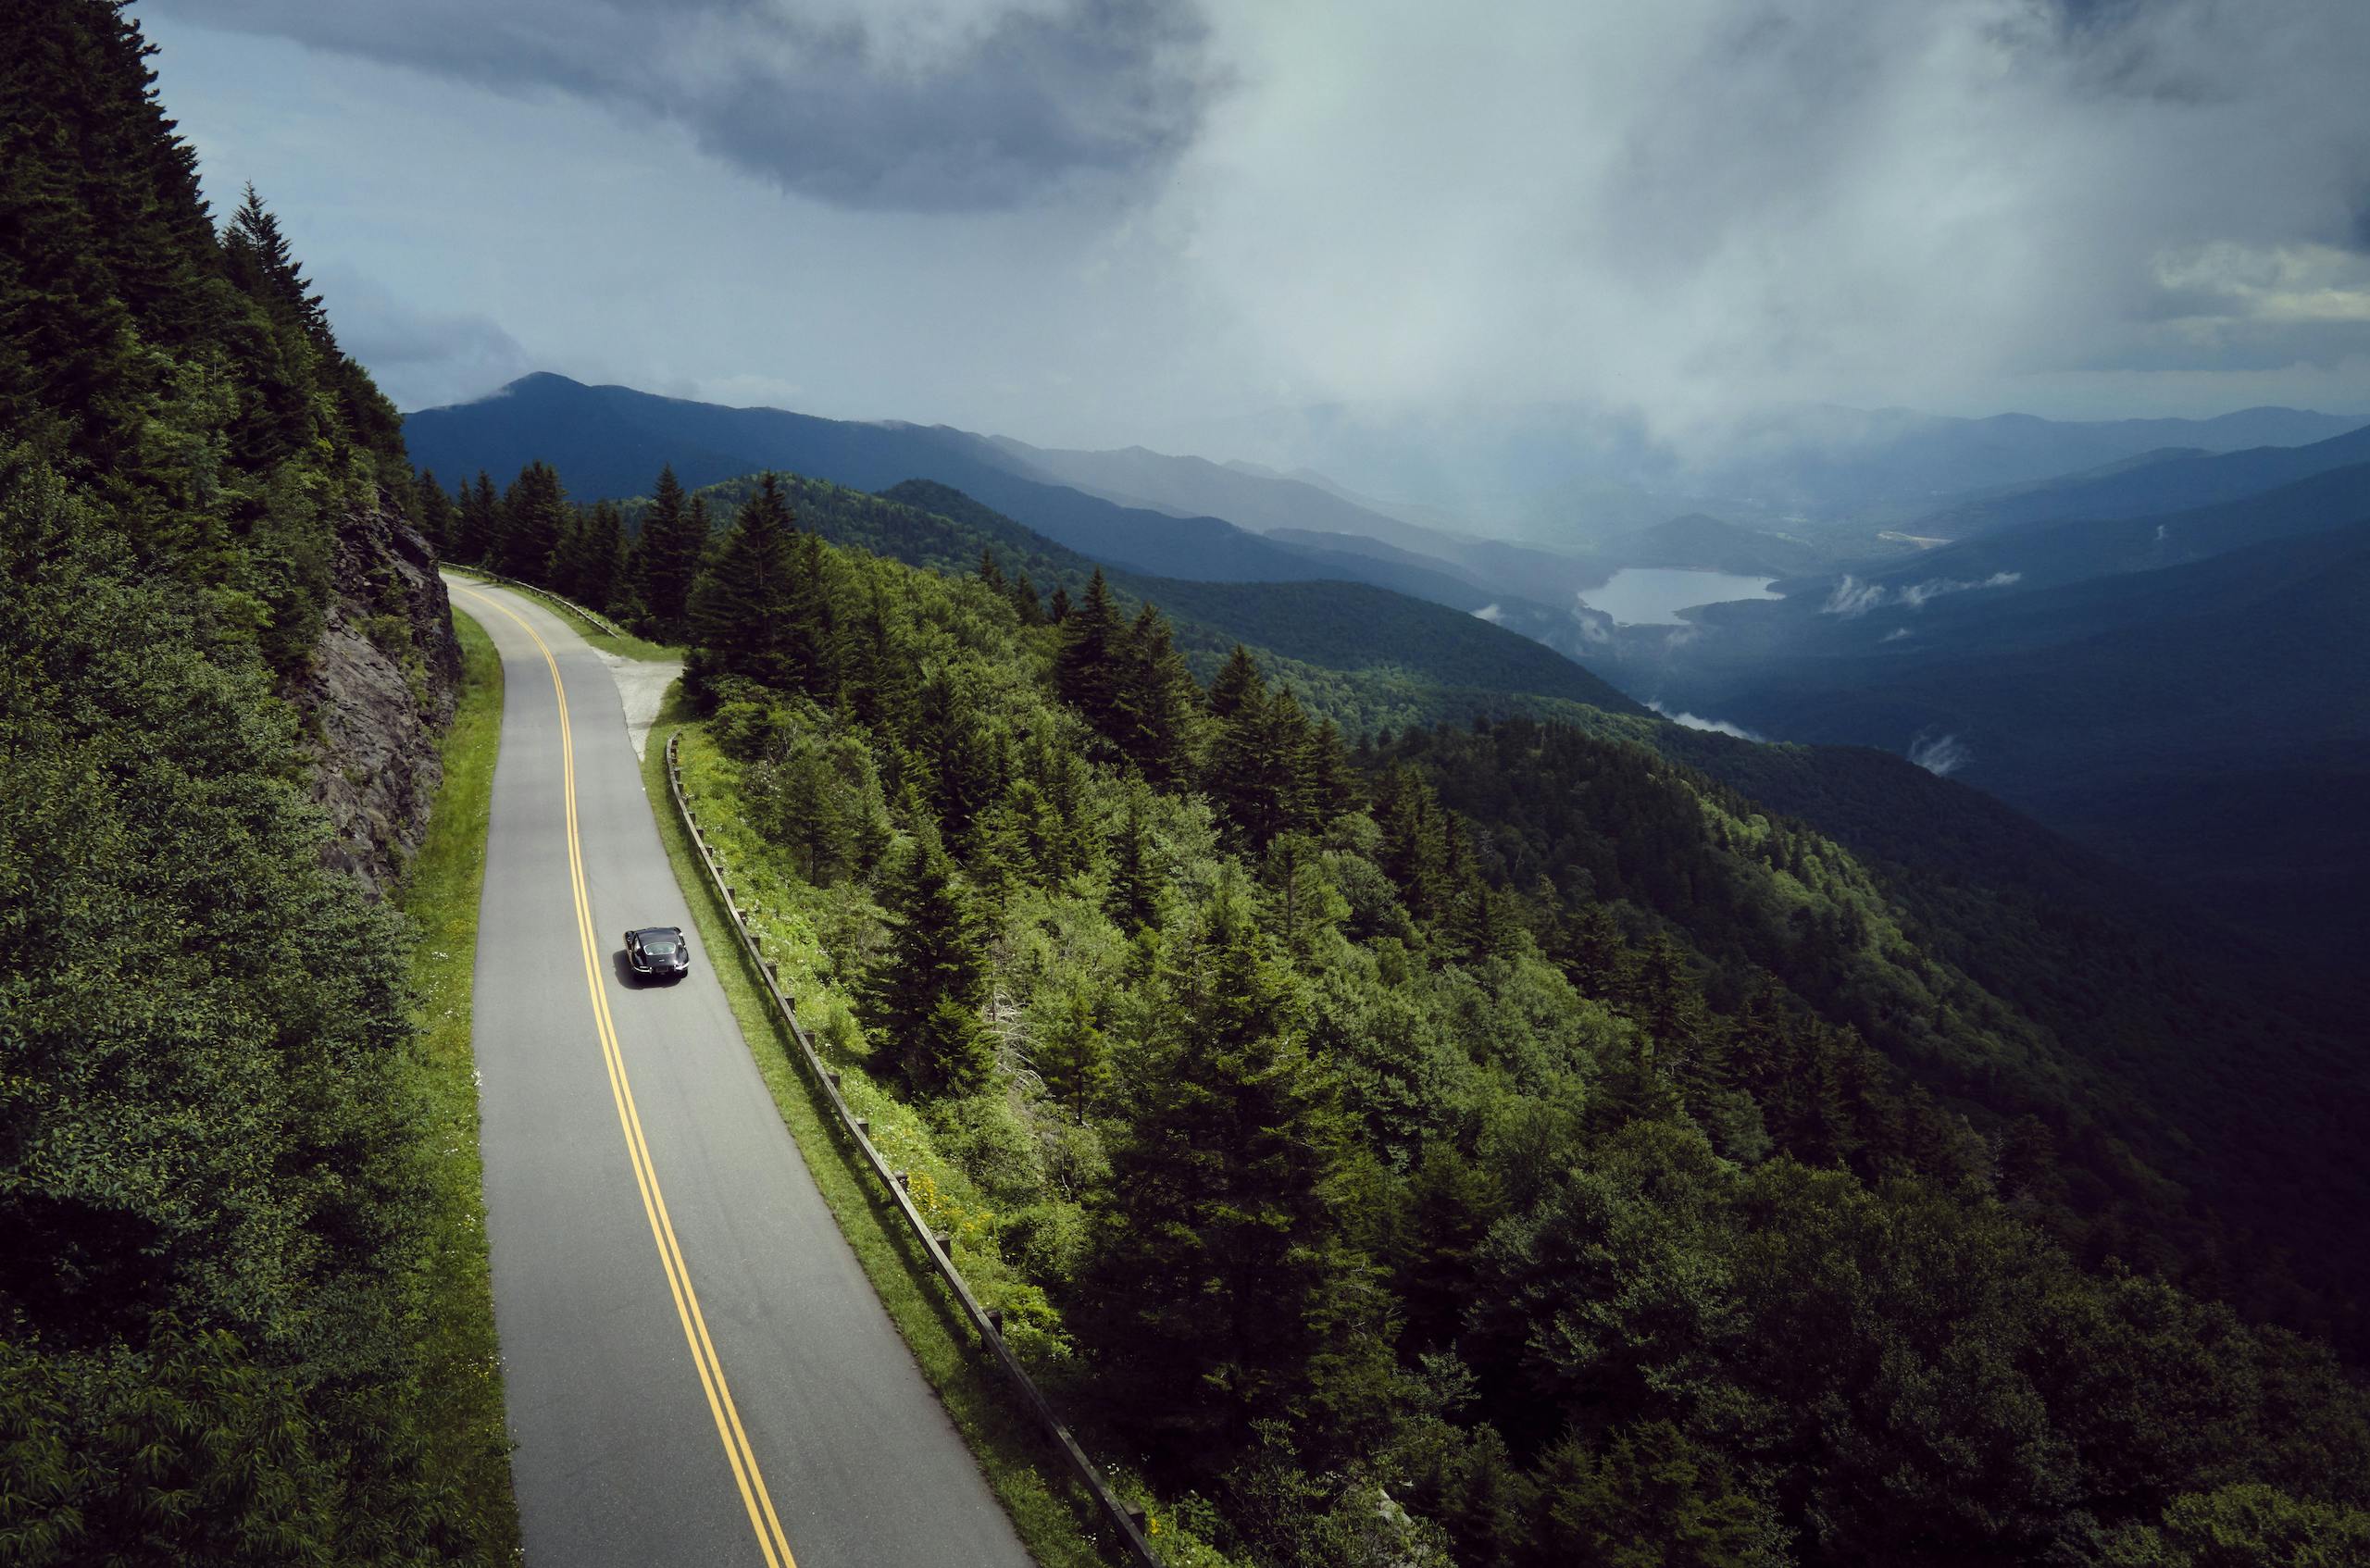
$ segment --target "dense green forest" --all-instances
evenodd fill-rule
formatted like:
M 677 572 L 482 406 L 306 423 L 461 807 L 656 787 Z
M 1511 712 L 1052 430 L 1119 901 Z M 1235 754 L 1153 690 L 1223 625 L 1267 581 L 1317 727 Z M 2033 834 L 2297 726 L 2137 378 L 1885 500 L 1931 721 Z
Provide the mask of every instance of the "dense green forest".
M 307 801 L 308 736 L 289 694 L 314 663 L 347 523 L 406 505 L 414 491 L 394 411 L 339 344 L 271 215 L 252 192 L 219 230 L 199 193 L 193 155 L 154 101 L 142 37 L 114 4 L 63 0 L 0 9 L 0 1562 L 425 1563 L 479 1553 L 435 1443 L 443 1391 L 423 1380 L 421 1266 L 430 1229 L 401 922 L 351 877 L 324 869 L 325 819 Z M 373 629 L 432 695 L 405 618 L 391 612 Z
M 1189 669 L 1206 683 L 1247 643 L 1269 680 L 1349 736 L 1399 735 L 1383 752 L 1418 767 L 1473 828 L 1478 855 L 1494 880 L 1598 890 L 1692 934 L 1711 992 L 1731 1004 L 1772 969 L 1943 1104 L 1986 1126 L 2032 1117 L 2067 1174 L 2045 1217 L 2061 1240 L 2089 1260 L 2135 1258 L 2202 1292 L 2362 1350 L 2370 1257 L 2351 1243 L 2351 1215 L 2370 1200 L 2370 1159 L 2352 1134 L 2370 1106 L 2349 1051 L 2361 1000 L 2165 903 L 2160 892 L 1975 791 L 1866 749 L 1753 744 L 1653 720 L 1555 676 L 1478 664 L 1380 605 L 1354 633 L 1333 630 L 1341 595 L 1391 599 L 1356 585 L 1173 582 L 1108 574 L 1114 603 L 1130 620 L 1154 601 Z M 946 574 L 981 573 L 1030 628 L 1054 622 L 1101 572 L 1094 563 L 945 487 L 914 480 L 876 496 L 791 475 L 773 480 L 806 534 Z M 560 539 L 553 582 L 675 641 L 690 637 L 689 591 L 715 530 L 756 491 L 755 476 L 684 494 L 664 475 L 653 498 L 557 511 L 538 536 Z M 1851 882 L 1849 929 L 1877 929 L 1872 957 L 1837 961 L 1801 909 L 1753 881 L 1769 868 Z M 1661 826 L 1693 820 L 1704 800 L 1730 820 L 1769 822 L 1753 871 L 1741 874 Z M 501 498 L 484 475 L 443 514 L 452 550 L 500 562 Z M 1649 815 L 1620 828 L 1555 806 L 1602 789 L 1612 767 Z M 519 479 L 545 506 L 557 477 L 531 469 Z M 1485 740 L 1441 731 L 1478 716 L 1499 726 Z
M 1081 593 L 1099 570 L 1130 615 L 1145 602 L 1156 602 L 1172 626 L 1177 645 L 1200 679 L 1212 678 L 1238 643 L 1256 651 L 1272 676 L 1350 729 L 1363 732 L 1481 714 L 1528 714 L 1643 734 L 1644 724 L 1617 725 L 1615 716 L 1640 717 L 1645 711 L 1563 655 L 1451 609 L 1348 581 L 1207 582 L 1151 578 L 1107 568 L 942 484 L 909 479 L 877 496 L 795 475 L 777 479 L 805 528 L 830 541 L 944 572 L 968 572 L 992 553 L 1023 615 L 1054 615 Z M 693 497 L 718 522 L 730 516 L 756 481 L 749 477 L 705 487 Z M 640 498 L 622 505 L 632 537 L 653 503 Z M 634 583 L 630 563 L 621 582 Z
M 2084 961 L 2022 951 L 2051 937 L 2045 912 L 1967 896 L 1968 877 L 1877 861 L 1640 740 L 1633 718 L 1512 716 L 1369 731 L 1240 647 L 1200 679 L 1163 611 L 1051 554 L 979 545 L 978 522 L 767 475 L 737 487 L 730 516 L 664 479 L 635 521 L 551 506 L 557 476 L 530 468 L 503 498 L 475 482 L 446 525 L 476 528 L 493 560 L 535 574 L 505 540 L 551 539 L 545 579 L 692 645 L 686 686 L 708 722 L 684 743 L 687 766 L 765 905 L 808 1018 L 857 1092 L 904 1108 L 894 1131 L 969 1273 L 1099 1445 L 1142 1460 L 1179 1548 L 1253 1563 L 2333 1562 L 2370 1548 L 2370 1400 L 2334 1352 L 2279 1320 L 2345 1330 L 2351 1300 L 2332 1270 L 2291 1269 L 2184 1182 L 2218 1168 L 2174 1115 L 2196 1098 L 2133 1091 L 2134 1042 L 2067 1038 L 2100 1010 Z

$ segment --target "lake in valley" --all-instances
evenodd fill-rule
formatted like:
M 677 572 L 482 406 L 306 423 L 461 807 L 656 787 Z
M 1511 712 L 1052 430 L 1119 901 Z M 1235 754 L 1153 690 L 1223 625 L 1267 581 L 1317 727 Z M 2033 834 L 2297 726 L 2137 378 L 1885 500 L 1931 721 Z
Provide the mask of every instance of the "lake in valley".
M 1784 597 L 1768 590 L 1776 579 L 1694 569 L 1625 567 L 1615 572 L 1603 585 L 1583 591 L 1578 599 L 1586 606 L 1610 616 L 1617 625 L 1680 625 L 1679 610 L 1719 603 Z

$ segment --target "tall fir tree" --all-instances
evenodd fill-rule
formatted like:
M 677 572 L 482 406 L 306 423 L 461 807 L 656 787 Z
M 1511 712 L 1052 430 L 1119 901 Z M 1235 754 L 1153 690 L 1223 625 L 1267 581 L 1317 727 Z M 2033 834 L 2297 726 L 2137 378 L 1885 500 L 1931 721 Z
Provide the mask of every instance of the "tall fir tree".
M 787 690 L 797 684 L 794 625 L 799 590 L 795 524 L 776 477 L 768 471 L 740 507 L 712 565 L 701 577 L 691 602 L 691 628 L 695 642 L 712 657 L 717 672 Z
M 585 605 L 606 614 L 618 611 L 625 563 L 625 542 L 622 516 L 616 503 L 605 499 L 595 504 L 584 516 L 571 566 L 575 597 Z
M 1265 696 L 1266 683 L 1255 661 L 1243 645 L 1237 643 L 1209 688 L 1206 700 L 1209 710 L 1214 716 L 1222 720 L 1231 717 L 1246 700 Z
M 1345 1303 L 1366 1271 L 1341 1226 L 1348 1133 L 1328 1076 L 1309 1059 L 1289 972 L 1258 927 L 1242 888 L 1220 888 L 1164 966 L 1162 1027 L 1130 1074 L 1139 1099 L 1128 1138 L 1116 1150 L 1090 1287 L 1093 1320 L 1114 1394 L 1169 1437 L 1176 1458 L 1216 1469 L 1249 1444 L 1254 1422 L 1303 1412 L 1312 1370 L 1340 1347 L 1347 1324 Z
M 539 459 L 530 464 L 505 492 L 500 514 L 500 530 L 495 545 L 496 569 L 510 577 L 540 584 L 547 582 L 568 516 L 565 494 L 555 470 Z
M 502 529 L 501 504 L 490 476 L 481 468 L 474 484 L 463 483 L 457 507 L 456 531 L 452 558 L 457 562 L 473 565 L 485 564 L 492 558 Z
M 705 497 L 692 496 L 688 500 L 670 466 L 662 469 L 654 488 L 652 505 L 642 517 L 633 554 L 634 586 L 653 629 L 664 640 L 678 640 L 689 633 L 689 600 L 709 541 L 710 526 Z
M 1110 1041 L 1096 1023 L 1093 1005 L 1082 991 L 1073 990 L 1055 1002 L 1050 1017 L 1037 1029 L 1030 1058 L 1048 1092 L 1067 1111 L 1072 1120 L 1083 1125 L 1113 1081 Z
M 1154 784 L 1167 789 L 1191 776 L 1200 691 L 1173 642 L 1169 624 L 1154 606 L 1146 602 L 1127 633 L 1114 703 L 1112 737 L 1125 758 Z
M 1212 707 L 1222 710 L 1204 767 L 1204 788 L 1222 809 L 1242 843 L 1254 853 L 1262 852 L 1278 835 L 1318 827 L 1321 814 L 1315 730 L 1291 691 L 1271 691 L 1240 647 L 1212 690 Z
M 274 215 L 265 206 L 253 183 L 244 186 L 242 202 L 223 235 L 224 268 L 235 284 L 250 296 L 263 302 L 275 317 L 303 330 L 315 344 L 327 345 L 331 342 L 327 316 L 321 300 L 301 270 Z
M 1156 860 L 1156 848 L 1144 815 L 1149 794 L 1141 780 L 1132 780 L 1126 790 L 1122 817 L 1112 839 L 1110 890 L 1106 907 L 1113 919 L 1130 933 L 1156 925 L 1159 919 L 1158 896 L 1164 880 Z
M 1063 635 L 1055 664 L 1056 687 L 1063 699 L 1072 704 L 1100 735 L 1114 736 L 1119 688 L 1124 674 L 1125 626 L 1100 566 L 1092 574 L 1084 601 L 1062 621 Z
M 891 939 L 872 974 L 867 1000 L 867 1024 L 879 1032 L 902 1077 L 917 1093 L 965 1094 L 984 1087 L 993 1069 L 993 1052 L 977 1019 L 985 977 L 984 946 L 970 892 L 926 809 L 909 800 L 908 812 L 914 822 L 914 840 L 888 878 L 883 899 Z
M 459 517 L 454 502 L 431 469 L 420 473 L 417 490 L 419 529 L 443 558 L 455 559 Z

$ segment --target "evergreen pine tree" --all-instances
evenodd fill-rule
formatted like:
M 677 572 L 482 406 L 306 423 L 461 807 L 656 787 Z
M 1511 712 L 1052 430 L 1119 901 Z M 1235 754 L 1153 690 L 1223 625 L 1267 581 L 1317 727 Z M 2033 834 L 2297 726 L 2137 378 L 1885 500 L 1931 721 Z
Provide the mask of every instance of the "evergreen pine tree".
M 1025 572 L 1017 576 L 1010 584 L 1007 594 L 1022 625 L 1032 627 L 1044 624 L 1045 612 L 1036 587 Z
M 617 611 L 624 582 L 626 550 L 622 514 L 615 503 L 605 499 L 595 504 L 584 520 L 575 566 L 577 587 L 575 595 L 581 604 L 605 614 Z
M 1266 683 L 1254 658 L 1241 644 L 1237 643 L 1208 691 L 1207 704 L 1213 716 L 1222 720 L 1231 717 L 1246 701 L 1266 696 Z
M 654 630 L 663 639 L 678 639 L 687 634 L 690 598 L 708 541 L 709 524 L 705 497 L 687 498 L 670 466 L 663 469 L 655 483 L 651 506 L 643 516 L 633 555 L 635 587 Z
M 977 702 L 952 672 L 941 666 L 921 683 L 913 699 L 911 728 L 917 757 L 927 766 L 930 778 L 929 801 L 936 815 L 951 835 L 967 835 L 976 815 L 989 809 L 1007 792 L 1009 774 L 1008 758 L 999 753 L 997 742 L 982 725 Z
M 767 473 L 740 507 L 712 565 L 698 582 L 691 604 L 691 628 L 695 643 L 712 653 L 717 672 L 785 689 L 796 685 L 793 626 L 798 589 L 794 523 L 773 474 Z
M 587 509 L 571 504 L 564 512 L 558 538 L 551 552 L 550 562 L 542 582 L 554 592 L 580 603 L 584 601 L 580 577 L 584 566 L 584 544 L 588 521 Z
M 1317 728 L 1312 742 L 1307 781 L 1313 808 L 1320 824 L 1359 808 L 1360 797 L 1355 770 L 1337 725 L 1328 717 Z
M 233 282 L 245 293 L 264 304 L 275 317 L 304 331 L 316 343 L 327 348 L 332 342 L 322 301 L 300 270 L 276 218 L 264 205 L 251 181 L 244 188 L 242 202 L 223 234 L 223 263 Z
M 456 531 L 452 558 L 460 563 L 474 565 L 488 563 L 501 529 L 501 505 L 489 475 L 481 469 L 474 485 L 463 483 L 457 510 Z
M 1430 786 L 1412 768 L 1402 764 L 1386 773 L 1377 797 L 1376 813 L 1383 835 L 1379 861 L 1413 913 L 1427 922 L 1437 918 L 1447 907 L 1452 825 L 1439 806 Z
M 836 704 L 839 693 L 837 609 L 831 588 L 830 560 L 819 534 L 800 531 L 793 543 L 792 555 L 794 568 L 790 599 L 791 616 L 787 630 L 787 652 L 797 685 L 826 705 Z
M 1640 1018 L 1653 1041 L 1657 1064 L 1686 1094 L 1691 1110 L 1699 1109 L 1711 1093 L 1727 1086 L 1725 1033 L 1707 1009 L 1678 948 L 1666 932 L 1658 932 L 1640 956 L 1634 983 Z
M 1249 1440 L 1254 1421 L 1288 1414 L 1305 1393 L 1310 1369 L 1341 1343 L 1348 1300 L 1364 1265 L 1344 1242 L 1339 1214 L 1347 1131 L 1327 1076 L 1307 1058 L 1287 970 L 1270 952 L 1239 887 L 1219 889 L 1164 974 L 1164 1026 L 1134 1077 L 1139 1099 L 1129 1135 L 1113 1154 L 1112 1197 L 1091 1283 L 1095 1325 L 1117 1398 L 1138 1401 L 1149 1424 L 1170 1431 L 1181 1450 L 1216 1464 Z
M 1116 695 L 1113 738 L 1126 758 L 1156 785 L 1172 788 L 1190 775 L 1198 689 L 1175 646 L 1168 623 L 1154 606 L 1146 602 L 1127 634 L 1122 674 Z
M 927 812 L 914 807 L 915 840 L 888 879 L 883 898 L 892 938 L 870 979 L 867 1022 L 883 1035 L 888 1052 L 908 1086 L 919 1093 L 968 1093 L 986 1084 L 993 1065 L 993 1052 L 978 1024 L 977 1008 L 984 982 L 984 947 L 970 894 Z
M 432 470 L 423 470 L 417 488 L 419 529 L 443 558 L 456 559 L 455 553 L 458 541 L 459 516 L 453 500 L 444 490 Z
M 1096 1025 L 1093 1007 L 1085 995 L 1074 990 L 1057 1003 L 1051 1017 L 1038 1029 L 1031 1050 L 1031 1059 L 1048 1092 L 1081 1125 L 1107 1089 L 1112 1077 L 1110 1041 Z
M 1317 817 L 1313 789 L 1315 734 L 1296 699 L 1288 690 L 1271 693 L 1245 657 L 1246 679 L 1231 660 L 1213 691 L 1214 704 L 1222 689 L 1227 703 L 1204 765 L 1204 788 L 1220 806 L 1243 844 L 1260 853 L 1279 834 L 1315 827 Z
M 496 547 L 496 569 L 508 576 L 537 584 L 547 583 L 568 516 L 565 497 L 557 474 L 550 466 L 539 460 L 530 464 L 504 494 Z
M 834 873 L 852 856 L 854 826 L 850 803 L 826 747 L 808 738 L 792 746 L 779 763 L 771 765 L 772 835 L 795 848 L 804 857 L 807 881 L 817 887 L 828 886 Z
M 1055 665 L 1056 687 L 1062 698 L 1075 707 L 1097 733 L 1109 737 L 1113 734 L 1122 674 L 1125 630 L 1103 572 L 1095 568 L 1084 602 L 1063 621 L 1063 636 Z
M 1158 891 L 1164 880 L 1154 862 L 1154 848 L 1143 811 L 1147 792 L 1141 781 L 1133 781 L 1126 793 L 1122 818 L 1112 844 L 1111 887 L 1107 908 L 1112 917 L 1130 933 L 1154 925 L 1158 922 Z

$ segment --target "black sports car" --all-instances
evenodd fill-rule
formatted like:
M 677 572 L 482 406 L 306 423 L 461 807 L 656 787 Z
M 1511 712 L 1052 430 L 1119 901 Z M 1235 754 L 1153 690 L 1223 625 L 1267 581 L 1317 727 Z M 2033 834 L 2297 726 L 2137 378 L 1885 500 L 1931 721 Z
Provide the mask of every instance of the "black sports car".
M 635 974 L 655 979 L 677 979 L 689 971 L 689 946 L 680 927 L 652 927 L 625 932 L 625 949 L 630 965 Z

